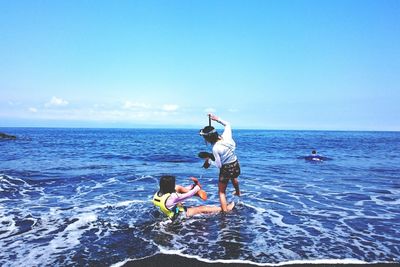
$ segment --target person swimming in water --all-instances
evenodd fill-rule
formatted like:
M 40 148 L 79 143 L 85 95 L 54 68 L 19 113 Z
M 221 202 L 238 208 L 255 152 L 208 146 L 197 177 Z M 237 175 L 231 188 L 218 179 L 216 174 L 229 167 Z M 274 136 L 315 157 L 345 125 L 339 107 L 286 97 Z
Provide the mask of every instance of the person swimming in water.
M 312 150 L 311 155 L 305 157 L 306 160 L 313 161 L 323 161 L 325 158 L 319 155 L 318 155 L 316 150 Z
M 208 214 L 217 213 L 222 211 L 221 207 L 215 206 L 207 206 L 185 207 L 182 202 L 183 201 L 196 195 L 204 200 L 208 199 L 207 198 L 206 192 L 201 189 L 201 186 L 197 178 L 191 177 L 194 184 L 184 187 L 180 185 L 176 185 L 175 176 L 169 175 L 161 176 L 159 183 L 159 190 L 155 194 L 152 201 L 154 205 L 158 207 L 171 221 L 175 221 L 178 217 L 183 219 L 189 217 L 199 214 Z M 235 204 L 232 202 L 226 207 L 229 211 L 233 209 Z
M 204 168 L 208 168 L 211 162 L 220 169 L 218 186 L 220 203 L 223 211 L 228 211 L 226 197 L 226 189 L 229 181 L 231 181 L 235 189 L 235 195 L 240 196 L 240 192 L 238 178 L 241 172 L 239 162 L 235 152 L 236 144 L 232 137 L 232 130 L 229 122 L 221 120 L 220 118 L 213 114 L 208 114 L 210 119 L 224 125 L 224 131 L 222 135 L 219 135 L 215 128 L 210 125 L 205 127 L 200 131 L 200 135 L 205 139 L 205 141 L 213 145 L 212 152 L 212 157 L 206 157 L 203 166 Z

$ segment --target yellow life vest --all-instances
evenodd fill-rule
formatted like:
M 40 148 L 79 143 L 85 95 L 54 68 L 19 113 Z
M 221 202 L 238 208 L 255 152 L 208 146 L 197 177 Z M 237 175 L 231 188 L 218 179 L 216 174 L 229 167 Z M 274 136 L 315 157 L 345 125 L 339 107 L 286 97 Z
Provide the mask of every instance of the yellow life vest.
M 171 210 L 166 207 L 166 202 L 169 197 L 171 194 L 172 193 L 168 193 L 161 195 L 163 196 L 158 196 L 158 192 L 153 196 L 153 200 L 152 201 L 155 206 L 159 207 L 162 212 L 167 215 L 167 217 L 173 220 L 174 220 L 179 213 L 185 210 L 184 209 L 182 206 L 175 205 Z
M 171 220 L 174 215 L 174 212 L 170 210 L 166 207 L 166 202 L 169 197 L 172 194 L 168 193 L 161 195 L 163 196 L 158 196 L 158 191 L 153 197 L 153 204 L 158 207 L 159 207 L 162 212 L 167 215 Z

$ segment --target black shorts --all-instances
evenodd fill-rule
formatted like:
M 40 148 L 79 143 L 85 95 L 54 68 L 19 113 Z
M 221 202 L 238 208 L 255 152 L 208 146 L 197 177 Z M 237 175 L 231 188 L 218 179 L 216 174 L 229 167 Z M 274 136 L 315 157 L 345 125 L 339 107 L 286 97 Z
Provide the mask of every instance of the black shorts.
M 228 183 L 229 180 L 233 178 L 237 178 L 240 174 L 241 172 L 239 163 L 237 160 L 234 162 L 222 165 L 219 176 L 219 182 L 226 183 Z

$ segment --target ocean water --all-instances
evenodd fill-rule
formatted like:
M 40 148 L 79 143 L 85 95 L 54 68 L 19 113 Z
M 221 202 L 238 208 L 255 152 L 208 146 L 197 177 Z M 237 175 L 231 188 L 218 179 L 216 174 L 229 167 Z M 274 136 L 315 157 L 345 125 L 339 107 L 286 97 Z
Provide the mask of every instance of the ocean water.
M 202 161 L 197 158 L 198 151 L 210 151 L 196 130 L 184 129 L 62 129 L 40 128 L 0 128 L 0 132 L 18 135 L 18 140 L 0 140 L 0 266 L 21 266 L 90 265 L 103 266 L 118 265 L 160 253 L 194 256 L 206 261 L 229 261 L 265 264 L 326 260 L 330 262 L 350 260 L 370 263 L 385 262 L 400 262 L 400 132 L 267 131 L 237 130 L 233 132 L 242 171 L 239 181 L 243 195 L 239 198 L 232 195 L 233 187 L 228 185 L 228 200 L 236 203 L 235 209 L 227 214 L 201 215 L 173 223 L 166 223 L 164 216 L 151 204 L 151 199 L 158 187 L 158 180 L 161 174 L 177 175 L 177 183 L 188 185 L 190 176 L 198 176 L 209 198 L 205 203 L 196 197 L 185 202 L 186 206 L 219 205 L 217 189 L 218 173 L 217 168 L 201 169 Z M 318 163 L 303 160 L 314 148 L 329 159 Z

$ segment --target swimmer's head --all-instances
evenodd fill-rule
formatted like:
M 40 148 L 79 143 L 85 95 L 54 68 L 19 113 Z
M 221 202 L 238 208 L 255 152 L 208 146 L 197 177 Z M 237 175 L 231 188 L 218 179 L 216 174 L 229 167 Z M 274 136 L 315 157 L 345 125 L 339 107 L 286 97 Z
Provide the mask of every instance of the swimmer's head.
M 210 126 L 205 126 L 204 128 L 200 130 L 199 134 L 204 137 L 204 138 L 207 142 L 212 143 L 212 144 L 217 142 L 218 140 L 218 136 L 219 136 L 217 131 L 216 131 L 214 127 Z
M 175 176 L 169 175 L 165 175 L 161 176 L 159 184 L 160 188 L 160 192 L 163 194 L 176 192 L 175 191 Z
M 313 150 L 312 153 L 314 155 L 318 154 L 317 153 L 316 150 Z

